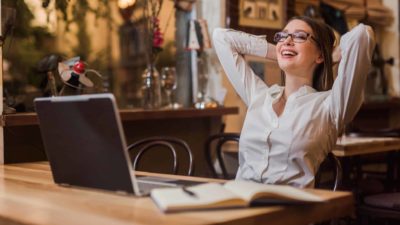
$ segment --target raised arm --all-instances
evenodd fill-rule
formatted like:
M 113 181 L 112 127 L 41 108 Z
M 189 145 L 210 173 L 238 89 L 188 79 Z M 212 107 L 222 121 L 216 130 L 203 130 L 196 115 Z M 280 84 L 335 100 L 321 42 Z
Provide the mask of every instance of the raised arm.
M 257 89 L 266 87 L 266 83 L 257 77 L 248 65 L 244 59 L 244 55 L 252 55 L 276 60 L 275 49 L 274 45 L 267 43 L 264 37 L 257 36 L 230 29 L 216 28 L 213 33 L 213 40 L 215 49 L 219 59 L 229 79 L 236 91 L 247 105 L 249 104 L 252 94 L 258 91 Z
M 333 85 L 331 93 L 325 102 L 328 104 L 332 119 L 336 125 L 339 132 L 341 132 L 345 124 L 351 121 L 360 107 L 363 101 L 363 93 L 367 75 L 371 66 L 371 58 L 375 44 L 374 33 L 370 27 L 363 24 L 359 24 L 349 32 L 342 36 L 340 43 L 341 57 L 338 69 L 338 75 Z

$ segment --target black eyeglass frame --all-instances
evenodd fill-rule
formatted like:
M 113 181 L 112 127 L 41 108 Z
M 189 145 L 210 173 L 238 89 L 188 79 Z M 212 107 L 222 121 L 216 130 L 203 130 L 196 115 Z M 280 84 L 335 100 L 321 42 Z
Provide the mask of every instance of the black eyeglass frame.
M 303 43 L 307 41 L 309 37 L 317 43 L 315 44 L 319 44 L 319 42 L 312 36 L 313 35 L 304 31 L 298 31 L 291 33 L 286 32 L 282 31 L 275 33 L 273 40 L 277 43 L 279 42 L 283 42 L 289 37 L 291 38 L 294 43 Z M 294 34 L 298 33 L 305 33 L 307 35 L 304 41 L 295 41 Z M 278 39 L 277 41 L 277 35 L 280 34 L 285 34 L 288 36 L 284 37 L 280 37 L 279 41 Z

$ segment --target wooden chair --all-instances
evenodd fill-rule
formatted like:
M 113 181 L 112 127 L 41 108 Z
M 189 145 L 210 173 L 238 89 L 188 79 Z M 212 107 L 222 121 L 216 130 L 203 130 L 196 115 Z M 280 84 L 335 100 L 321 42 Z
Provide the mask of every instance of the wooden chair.
M 205 147 L 205 158 L 213 177 L 216 178 L 231 179 L 234 177 L 228 173 L 226 164 L 224 158 L 224 153 L 223 148 L 229 142 L 239 143 L 240 135 L 239 133 L 220 133 L 211 136 L 206 140 Z M 220 168 L 222 174 L 218 174 L 216 166 Z M 216 156 L 217 164 L 214 164 Z
M 387 225 L 394 224 L 400 224 L 400 192 L 393 193 L 385 193 L 374 195 L 364 197 L 362 204 L 357 207 L 357 214 L 358 212 L 357 218 L 360 224 L 383 224 Z
M 315 188 L 326 189 L 332 190 L 335 191 L 339 189 L 341 185 L 342 181 L 342 167 L 340 162 L 336 156 L 331 152 L 329 152 L 326 158 L 322 163 L 316 175 L 315 176 Z M 326 179 L 329 175 L 331 178 Z
M 329 152 L 325 159 L 321 164 L 315 176 L 315 188 L 322 189 L 326 189 L 330 190 L 335 191 L 341 188 L 342 180 L 342 167 L 340 162 L 338 158 L 331 152 Z M 316 225 L 325 225 L 340 224 L 339 221 L 343 219 L 345 222 L 345 224 L 349 224 L 349 218 L 340 218 L 342 219 L 337 219 L 316 223 Z
M 360 202 L 357 207 L 357 216 L 358 224 L 364 225 L 373 224 L 397 225 L 400 224 L 400 195 L 399 184 L 396 185 L 395 183 L 400 181 L 398 179 L 400 171 L 400 155 L 398 151 L 393 154 L 391 154 L 390 161 L 394 166 L 388 168 L 389 172 L 389 182 L 388 180 L 389 185 L 386 185 L 386 191 L 380 193 L 370 194 L 361 193 Z M 391 173 L 397 174 L 397 176 L 391 175 L 390 174 Z
M 145 153 L 151 150 L 157 150 L 157 151 L 165 149 L 171 153 L 173 159 L 172 170 L 172 174 L 178 174 L 179 163 L 177 151 L 183 152 L 187 155 L 188 163 L 188 167 L 186 175 L 192 176 L 194 172 L 194 168 L 193 155 L 191 150 L 188 144 L 184 141 L 178 138 L 173 137 L 161 136 L 157 136 L 155 137 L 151 137 L 140 140 L 128 146 L 128 150 L 132 160 L 134 169 L 137 170 L 139 166 L 139 163 L 143 157 L 144 153 Z

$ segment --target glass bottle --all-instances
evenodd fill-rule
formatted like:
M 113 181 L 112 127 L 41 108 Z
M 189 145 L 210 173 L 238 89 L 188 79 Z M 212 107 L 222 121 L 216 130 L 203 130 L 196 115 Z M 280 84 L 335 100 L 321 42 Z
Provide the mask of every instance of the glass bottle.
M 160 75 L 154 64 L 151 64 L 147 66 L 142 75 L 142 86 L 141 90 L 142 94 L 142 107 L 145 109 L 159 109 L 161 106 L 161 88 Z
M 207 60 L 205 54 L 202 54 L 198 56 L 197 61 L 197 99 L 195 104 L 195 108 L 202 109 L 206 108 L 206 95 L 208 80 L 208 69 Z

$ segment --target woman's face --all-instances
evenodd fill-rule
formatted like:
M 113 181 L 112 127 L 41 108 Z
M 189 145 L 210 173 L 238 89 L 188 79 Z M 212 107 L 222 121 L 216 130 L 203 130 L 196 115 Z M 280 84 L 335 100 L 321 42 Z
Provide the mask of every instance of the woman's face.
M 304 21 L 295 19 L 289 22 L 283 30 L 283 34 L 289 34 L 288 38 L 281 38 L 279 42 L 277 42 L 276 49 L 277 58 L 279 66 L 286 74 L 309 77 L 311 80 L 314 70 L 318 64 L 323 62 L 323 58 L 321 53 L 317 46 L 317 44 L 314 39 L 314 35 L 312 30 L 310 26 Z M 294 33 L 296 35 L 289 35 Z

